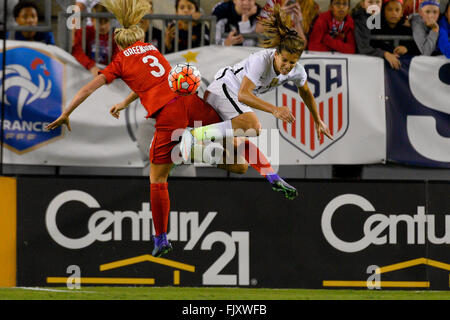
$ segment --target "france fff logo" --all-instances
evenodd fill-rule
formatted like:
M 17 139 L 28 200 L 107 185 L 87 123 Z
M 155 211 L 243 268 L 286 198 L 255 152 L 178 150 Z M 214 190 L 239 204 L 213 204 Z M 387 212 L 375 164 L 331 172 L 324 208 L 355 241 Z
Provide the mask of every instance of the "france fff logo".
M 6 51 L 5 84 L 5 95 L 4 104 L 5 116 L 3 126 L 3 139 L 5 147 L 18 154 L 22 154 L 40 147 L 62 136 L 62 131 L 61 127 L 51 131 L 45 130 L 45 126 L 50 123 L 62 113 L 64 94 L 63 90 L 64 64 L 49 54 L 32 48 L 24 47 L 17 47 Z M 3 57 L 3 51 L 0 55 L 0 62 Z
M 349 97 L 347 58 L 302 58 L 301 60 L 308 76 L 307 81 L 315 99 L 320 117 L 329 128 L 335 140 L 331 140 L 323 136 L 318 140 L 313 118 L 307 107 L 300 97 L 297 89 L 295 85 L 290 83 L 285 83 L 277 89 L 277 105 L 285 106 L 291 109 L 292 113 L 296 119 L 293 123 L 289 124 L 278 119 L 277 124 L 281 137 L 287 141 L 305 154 L 310 158 L 315 158 L 321 153 L 344 136 L 349 125 Z

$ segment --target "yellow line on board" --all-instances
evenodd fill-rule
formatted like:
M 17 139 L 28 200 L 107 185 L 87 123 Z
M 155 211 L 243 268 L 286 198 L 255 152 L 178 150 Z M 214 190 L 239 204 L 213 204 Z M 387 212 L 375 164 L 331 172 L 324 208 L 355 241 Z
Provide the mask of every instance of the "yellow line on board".
M 174 273 L 174 285 L 179 285 L 180 283 L 180 272 L 179 270 L 175 270 Z
M 411 287 L 428 288 L 431 284 L 427 281 L 380 281 L 379 283 L 380 287 Z M 367 281 L 341 281 L 327 280 L 323 280 L 323 287 L 367 287 Z
M 428 265 L 449 271 L 450 271 L 450 264 L 448 264 L 441 262 L 429 259 L 423 258 L 417 258 L 419 259 L 415 259 L 403 262 L 390 265 L 382 267 L 378 269 L 376 269 L 376 273 L 378 274 L 385 273 L 410 267 L 422 264 Z
M 79 279 L 81 284 L 147 284 L 151 285 L 155 284 L 155 278 L 105 278 L 87 277 L 83 277 L 79 278 L 71 277 L 72 280 Z M 47 283 L 67 283 L 67 277 L 47 277 Z
M 450 264 L 448 264 L 441 262 L 429 259 L 427 259 L 427 264 L 431 266 L 443 269 L 450 271 Z
M 417 258 L 419 259 L 415 259 L 403 262 L 390 265 L 382 267 L 376 270 L 376 273 L 379 274 L 389 272 L 406 268 L 426 263 L 426 259 L 424 258 Z
M 120 260 L 113 262 L 100 265 L 100 271 L 103 271 L 122 267 L 142 262 L 147 261 L 156 263 L 168 266 L 174 268 L 184 270 L 184 271 L 195 272 L 195 266 L 190 265 L 171 260 L 163 258 L 156 258 L 150 255 L 146 254 L 147 255 L 143 255 L 131 258 Z

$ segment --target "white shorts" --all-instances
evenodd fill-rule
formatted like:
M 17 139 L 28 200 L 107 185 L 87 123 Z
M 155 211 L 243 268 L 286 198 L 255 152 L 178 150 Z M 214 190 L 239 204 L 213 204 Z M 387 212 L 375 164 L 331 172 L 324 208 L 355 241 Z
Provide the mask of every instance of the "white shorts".
M 208 86 L 207 90 L 209 93 L 206 98 L 206 102 L 210 104 L 216 111 L 223 120 L 230 120 L 244 113 L 249 112 L 253 112 L 252 108 L 238 101 L 237 95 L 232 92 L 228 89 L 226 84 L 221 81 L 215 80 Z

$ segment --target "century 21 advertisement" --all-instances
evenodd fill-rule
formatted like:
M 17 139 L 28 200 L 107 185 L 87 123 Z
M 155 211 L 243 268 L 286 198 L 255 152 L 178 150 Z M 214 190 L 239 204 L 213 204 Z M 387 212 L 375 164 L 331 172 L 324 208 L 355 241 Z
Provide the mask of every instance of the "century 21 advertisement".
M 450 258 L 450 203 L 448 183 L 396 182 L 350 182 L 290 180 L 301 194 L 297 199 L 290 201 L 273 191 L 264 179 L 193 180 L 173 179 L 169 181 L 171 208 L 168 226 L 168 236 L 175 250 L 160 258 L 151 256 L 153 230 L 148 178 L 50 178 L 26 177 L 18 179 L 17 206 L 17 286 L 61 286 L 78 281 L 82 285 L 214 286 L 282 288 L 397 288 L 449 290 Z

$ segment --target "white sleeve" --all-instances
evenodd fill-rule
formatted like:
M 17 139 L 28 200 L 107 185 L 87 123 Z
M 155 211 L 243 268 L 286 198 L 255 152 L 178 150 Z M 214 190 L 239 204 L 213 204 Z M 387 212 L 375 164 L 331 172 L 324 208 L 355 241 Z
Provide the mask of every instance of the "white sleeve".
M 298 65 L 295 67 L 299 70 L 295 72 L 295 79 L 293 80 L 297 87 L 303 87 L 305 84 L 307 80 L 307 74 L 303 66 L 299 65 Z
M 263 74 L 264 73 L 267 62 L 265 58 L 263 57 L 266 55 L 256 54 L 252 54 L 248 58 L 244 68 L 245 74 L 249 80 L 251 80 L 256 87 L 260 84 L 260 80 L 259 80 Z

